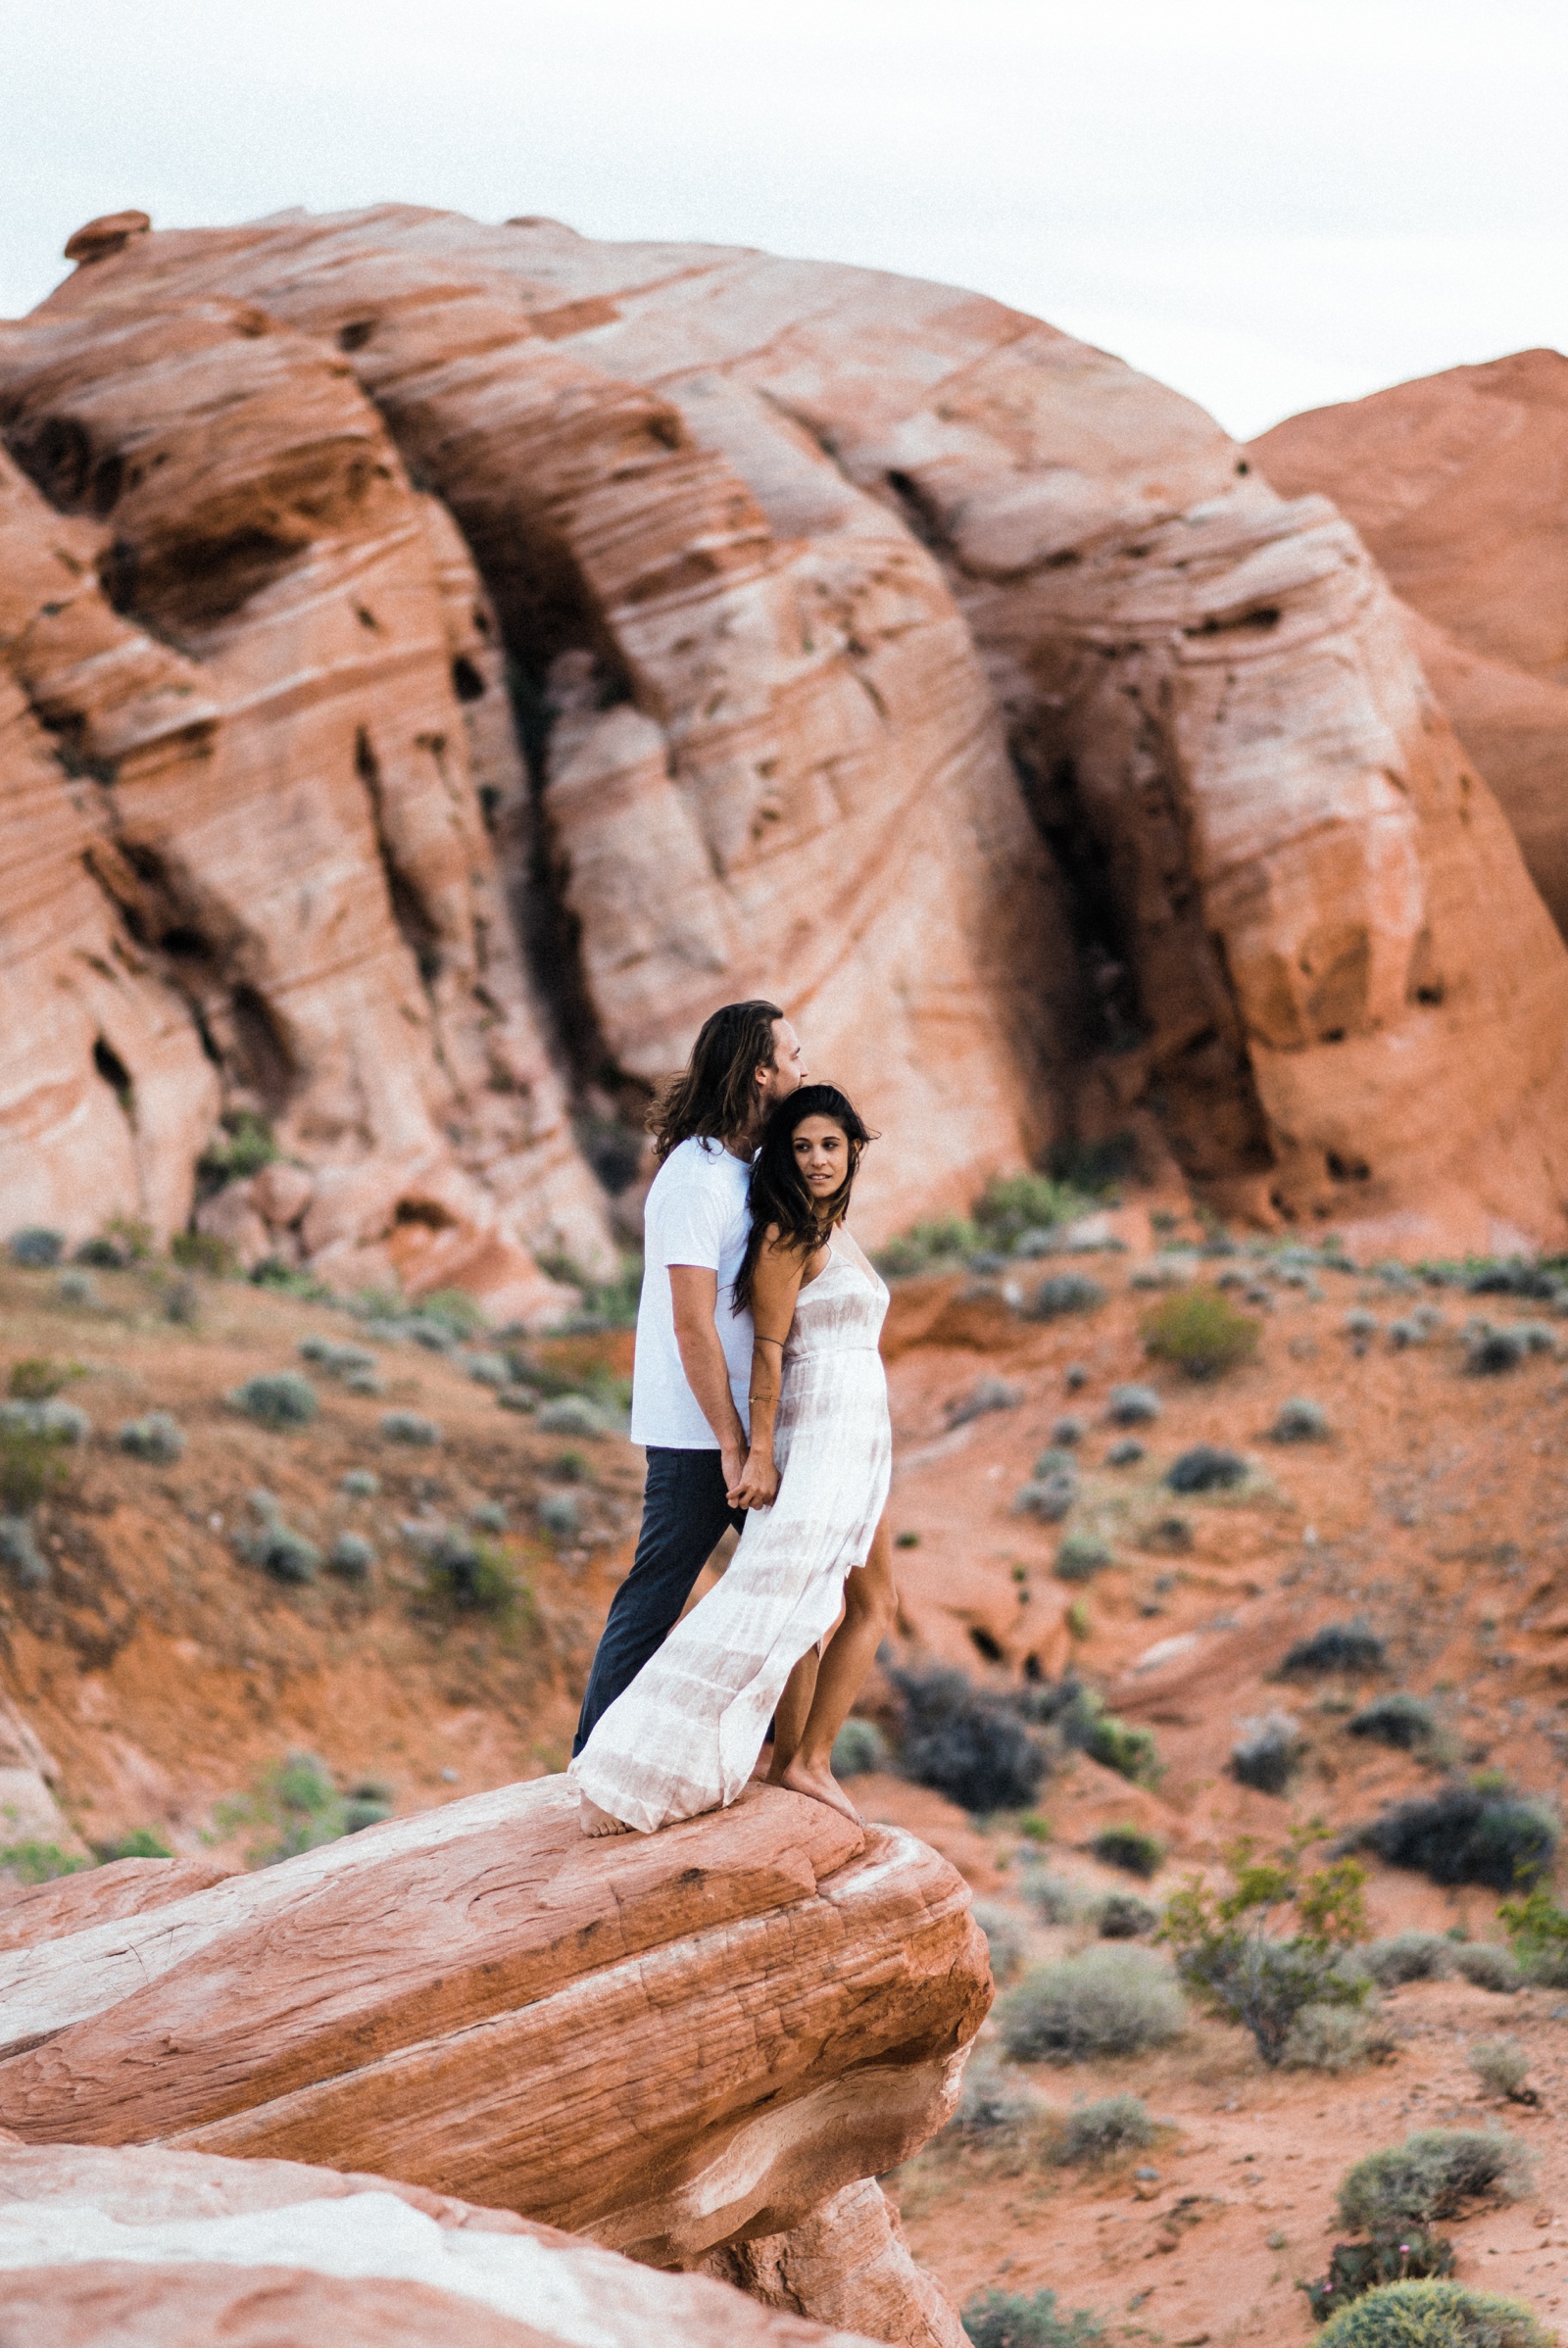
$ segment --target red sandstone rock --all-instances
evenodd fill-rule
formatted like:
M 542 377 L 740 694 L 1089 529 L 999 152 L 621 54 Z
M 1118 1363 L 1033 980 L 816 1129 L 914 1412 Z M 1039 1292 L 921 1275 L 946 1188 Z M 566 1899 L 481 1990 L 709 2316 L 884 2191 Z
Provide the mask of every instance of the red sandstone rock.
M 8 2056 L 0 2056 L 0 2121 L 30 2143 L 161 2141 L 205 2151 L 318 2160 L 480 2196 L 662 2266 L 691 2265 L 740 2235 L 789 2233 L 837 2191 L 894 2166 L 943 2123 L 990 1992 L 987 1961 L 960 1878 L 935 1853 L 898 1830 L 859 1830 L 817 1803 L 758 1787 L 725 1813 L 649 1837 L 595 1843 L 580 1836 L 571 1790 L 559 1779 L 517 1785 L 387 1826 L 148 1912 L 46 1940 L 0 1962 Z M 889 2275 L 900 2264 L 886 2242 L 878 2254 Z
M 648 2340 L 677 2339 L 689 2348 L 865 2348 L 854 2336 L 759 2306 L 717 2280 L 656 2274 L 561 2231 L 382 2178 L 274 2161 L 234 2162 L 191 2153 L 67 2147 L 0 2151 L 0 2344 L 15 2348 L 207 2348 L 220 2337 L 228 2348 L 644 2348 Z
M 820 2321 L 841 2323 L 875 2339 L 907 2343 L 907 2348 L 966 2348 L 967 2334 L 938 2284 L 911 2260 L 897 2214 L 873 2178 L 845 2186 L 792 2232 L 753 2237 L 711 2254 L 704 2269 L 770 2306 L 797 2312 L 808 2309 Z
M 1568 645 L 1560 620 L 1568 591 L 1568 357 L 1538 349 L 1394 387 L 1366 399 L 1293 416 L 1253 444 L 1257 464 L 1289 495 L 1314 489 L 1331 497 L 1355 526 L 1396 590 L 1417 615 L 1410 634 L 1423 666 L 1456 732 L 1502 803 L 1535 879 L 1561 928 L 1568 929 L 1568 829 L 1561 816 L 1561 776 L 1568 759 Z
M 126 1859 L 85 1869 L 78 1874 L 0 1895 L 0 1950 L 21 1948 L 165 1906 L 226 1880 L 232 1870 L 201 1859 Z

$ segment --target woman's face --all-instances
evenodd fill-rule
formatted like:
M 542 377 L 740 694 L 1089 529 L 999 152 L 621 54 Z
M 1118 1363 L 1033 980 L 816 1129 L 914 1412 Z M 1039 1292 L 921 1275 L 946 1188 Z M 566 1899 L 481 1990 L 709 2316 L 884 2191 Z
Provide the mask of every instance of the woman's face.
M 792 1135 L 796 1164 L 814 1202 L 827 1201 L 842 1188 L 849 1169 L 848 1140 L 841 1126 L 827 1116 L 815 1115 L 804 1119 Z

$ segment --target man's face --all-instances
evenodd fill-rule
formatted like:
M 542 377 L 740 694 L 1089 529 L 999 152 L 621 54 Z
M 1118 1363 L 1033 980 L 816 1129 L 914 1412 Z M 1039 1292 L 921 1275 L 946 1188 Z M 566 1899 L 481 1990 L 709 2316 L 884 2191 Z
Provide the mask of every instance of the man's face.
M 771 1067 L 759 1069 L 757 1079 L 759 1106 L 763 1113 L 779 1101 L 789 1097 L 807 1081 L 808 1072 L 800 1040 L 790 1022 L 781 1016 L 772 1023 L 774 1061 Z

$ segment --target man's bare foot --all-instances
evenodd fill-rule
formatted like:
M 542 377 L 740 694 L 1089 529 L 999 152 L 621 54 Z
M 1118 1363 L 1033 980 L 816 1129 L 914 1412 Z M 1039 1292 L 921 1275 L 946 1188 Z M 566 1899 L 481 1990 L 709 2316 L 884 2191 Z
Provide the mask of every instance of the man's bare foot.
M 631 1828 L 595 1803 L 585 1794 L 579 1794 L 579 1820 L 581 1831 L 586 1836 L 601 1836 L 629 1833 Z
M 857 1825 L 863 1826 L 864 1822 L 846 1793 L 833 1777 L 829 1766 L 808 1767 L 797 1754 L 786 1767 L 777 1782 L 788 1789 L 800 1792 L 837 1810 Z

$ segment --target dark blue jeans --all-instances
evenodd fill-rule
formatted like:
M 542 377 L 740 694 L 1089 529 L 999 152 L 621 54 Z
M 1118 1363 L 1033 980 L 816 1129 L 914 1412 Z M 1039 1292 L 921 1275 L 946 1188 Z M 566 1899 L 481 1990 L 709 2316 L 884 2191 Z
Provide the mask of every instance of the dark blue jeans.
M 720 1455 L 716 1449 L 692 1450 L 649 1447 L 642 1526 L 632 1568 L 614 1596 L 592 1666 L 573 1745 L 573 1756 L 580 1752 L 601 1715 L 629 1684 L 674 1627 L 702 1570 L 728 1525 L 743 1530 L 745 1514 L 728 1506 Z

